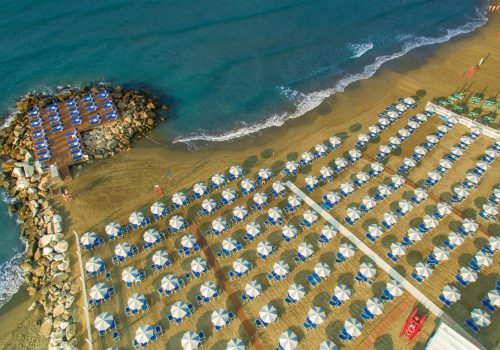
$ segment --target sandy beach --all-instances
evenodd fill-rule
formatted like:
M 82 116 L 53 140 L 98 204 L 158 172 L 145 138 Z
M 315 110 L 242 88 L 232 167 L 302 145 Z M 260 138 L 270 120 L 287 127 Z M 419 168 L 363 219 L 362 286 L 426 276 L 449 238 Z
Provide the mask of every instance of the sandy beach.
M 463 89 L 470 92 L 482 92 L 487 96 L 496 96 L 499 90 L 500 40 L 496 35 L 500 24 L 500 14 L 494 13 L 482 28 L 442 45 L 422 48 L 386 65 L 370 79 L 355 83 L 344 92 L 335 94 L 313 111 L 298 119 L 290 121 L 283 127 L 268 129 L 261 133 L 230 142 L 210 145 L 195 152 L 188 151 L 184 145 L 164 146 L 154 135 L 143 141 L 133 150 L 110 159 L 91 163 L 74 170 L 74 179 L 68 186 L 75 199 L 68 203 L 56 197 L 57 205 L 62 212 L 72 255 L 73 284 L 79 283 L 75 241 L 72 237 L 73 230 L 81 234 L 87 231 L 103 232 L 106 224 L 112 221 L 127 222 L 129 214 L 136 209 L 149 213 L 149 205 L 154 201 L 153 186 L 159 183 L 168 197 L 180 189 L 188 192 L 194 183 L 207 180 L 212 174 L 225 171 L 230 165 L 241 164 L 252 174 L 261 168 L 279 169 L 287 159 L 295 159 L 299 153 L 337 134 L 347 138 L 341 151 L 348 151 L 356 141 L 356 135 L 376 121 L 377 114 L 396 99 L 417 94 L 425 94 L 418 108 L 422 108 L 427 100 Z M 0 317 L 0 349 L 47 349 L 47 342 L 38 336 L 37 312 L 26 312 L 32 300 L 21 291 L 3 308 Z M 383 338 L 375 340 L 372 347 L 383 349 L 400 348 L 403 344 L 396 334 L 402 323 L 398 318 L 397 326 Z M 427 323 L 419 340 L 411 345 L 415 348 L 422 348 L 426 339 L 432 332 L 435 319 L 431 318 Z M 461 78 L 470 66 L 487 57 L 472 81 Z M 499 168 L 498 163 L 488 176 L 482 195 L 487 195 L 488 191 L 495 183 Z M 417 145 L 410 142 L 404 146 L 404 152 L 390 161 L 399 162 Z M 443 192 L 458 180 L 450 176 L 436 192 Z M 491 234 L 499 232 L 499 224 L 492 224 L 484 228 Z M 486 144 L 481 143 L 474 152 L 474 157 L 484 151 Z M 416 171 L 410 179 L 416 182 L 425 175 Z M 358 298 L 367 298 L 371 293 L 360 291 Z M 266 347 L 272 345 L 268 336 L 263 336 Z M 84 338 L 84 325 L 80 324 L 80 339 Z M 466 132 L 464 128 L 455 131 L 457 137 Z M 372 157 L 379 145 L 374 145 L 369 153 Z M 227 334 L 237 334 L 239 329 L 229 329 Z M 238 287 L 244 287 L 247 280 L 237 282 Z M 464 169 L 470 166 L 466 158 L 463 162 Z M 442 155 L 435 155 L 432 161 L 437 162 Z M 387 276 L 381 276 L 377 283 L 387 280 Z M 387 253 L 380 244 L 380 254 Z M 259 312 L 249 307 L 249 313 Z M 498 275 L 498 268 L 490 272 Z M 85 349 L 85 344 L 81 341 L 80 348 Z M 420 130 L 424 136 L 429 130 Z M 351 270 L 355 271 L 358 265 L 354 264 Z M 80 296 L 79 307 L 84 302 Z M 388 140 L 382 138 L 380 145 Z M 273 328 L 269 332 L 279 332 Z M 344 176 L 353 174 L 349 171 Z M 427 254 L 427 247 L 422 247 Z M 406 231 L 407 225 L 401 231 Z

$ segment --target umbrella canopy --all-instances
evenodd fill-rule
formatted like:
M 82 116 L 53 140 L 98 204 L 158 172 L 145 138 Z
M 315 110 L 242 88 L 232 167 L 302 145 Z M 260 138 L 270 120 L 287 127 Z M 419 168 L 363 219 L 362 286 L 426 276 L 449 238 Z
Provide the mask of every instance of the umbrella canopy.
M 374 297 L 370 297 L 367 301 L 366 303 L 366 307 L 368 311 L 372 313 L 374 315 L 379 315 L 383 313 L 384 311 L 384 305 L 382 301 L 378 298 Z
M 244 219 L 248 214 L 248 210 L 245 206 L 239 205 L 233 209 L 233 215 L 238 218 L 240 219 Z
M 288 197 L 288 202 L 292 207 L 296 207 L 300 205 L 301 203 L 301 201 L 299 197 L 295 195 L 292 195 Z
M 153 203 L 150 209 L 152 214 L 157 215 L 161 215 L 165 212 L 166 208 L 165 204 L 164 204 L 160 202 L 156 202 L 154 203 Z
M 238 273 L 243 274 L 250 270 L 251 264 L 248 260 L 247 260 L 243 258 L 237 258 L 233 263 L 233 269 Z
M 86 271 L 90 273 L 95 273 L 100 271 L 105 267 L 104 262 L 100 257 L 94 256 L 93 256 L 86 261 L 85 266 Z
M 321 234 L 327 238 L 329 240 L 335 238 L 337 234 L 337 231 L 332 225 L 328 224 L 322 227 Z
M 390 124 L 390 122 L 388 118 L 382 117 L 383 118 L 379 118 L 379 122 L 382 126 L 386 126 Z
M 412 210 L 413 209 L 413 205 L 407 200 L 404 199 L 400 201 L 399 202 L 398 204 L 400 209 L 405 213 L 406 213 Z
M 432 253 L 437 260 L 440 261 L 444 261 L 449 259 L 450 252 L 447 247 L 443 246 L 439 246 L 433 249 Z
M 357 180 L 358 180 L 363 183 L 367 182 L 370 178 L 368 174 L 364 172 L 358 172 L 356 175 Z
M 182 216 L 178 215 L 174 215 L 174 216 L 170 218 L 169 223 L 170 227 L 177 230 L 181 229 L 182 227 L 186 222 L 186 221 Z
M 442 295 L 449 301 L 453 303 L 459 301 L 461 297 L 461 292 L 454 286 L 450 284 L 443 286 L 442 293 Z
M 448 238 L 451 244 L 456 245 L 454 246 L 459 246 L 464 243 L 464 237 L 460 234 L 454 231 L 452 231 L 448 233 Z
M 322 342 L 319 347 L 319 350 L 338 350 L 337 346 L 331 341 L 329 340 L 325 340 L 327 341 Z
M 450 129 L 446 126 L 444 125 L 440 125 L 437 127 L 438 131 L 439 131 L 443 133 L 447 133 L 449 130 Z
M 500 249 L 500 237 L 496 236 L 491 236 L 488 240 L 488 243 L 493 251 L 494 249 L 495 251 Z
M 282 332 L 279 337 L 279 344 L 283 350 L 295 350 L 298 344 L 298 338 L 296 334 L 290 330 L 285 330 L 287 331 Z
M 157 229 L 149 229 L 143 234 L 143 238 L 145 242 L 150 243 L 156 243 L 160 241 L 160 235 Z
M 350 336 L 355 337 L 359 336 L 362 332 L 363 328 L 360 321 L 358 319 L 354 318 L 348 318 L 345 322 L 344 327 L 346 331 Z
M 261 225 L 256 222 L 251 222 L 246 225 L 246 233 L 251 236 L 254 237 L 255 237 L 260 234 L 261 230 Z
M 327 147 L 325 145 L 321 144 L 317 144 L 314 148 L 316 152 L 318 152 L 320 154 L 324 155 L 327 151 Z
M 419 125 L 418 123 L 412 120 L 413 121 L 409 121 L 408 123 L 408 127 L 412 128 L 413 129 L 417 129 Z
M 245 348 L 245 344 L 241 339 L 237 338 L 231 338 L 227 344 L 226 349 L 227 350 L 244 350 Z
M 396 107 L 396 109 L 402 112 L 406 111 L 407 107 L 405 105 L 401 104 L 397 104 Z
M 101 331 L 106 331 L 113 325 L 114 321 L 114 319 L 112 315 L 108 312 L 105 312 L 100 314 L 95 318 L 94 323 L 96 330 Z
M 434 216 L 426 215 L 425 215 L 423 219 L 423 222 L 426 227 L 430 229 L 437 227 L 437 226 L 439 223 L 439 222 Z
M 200 286 L 200 294 L 205 298 L 210 298 L 214 297 L 217 293 L 217 287 L 215 283 L 211 281 L 205 281 L 207 282 L 203 282 Z
M 206 271 L 207 271 L 208 267 L 207 262 L 204 258 L 199 257 L 194 259 L 191 262 L 191 271 L 194 273 L 202 273 Z
M 416 274 L 424 278 L 428 278 L 432 273 L 433 271 L 430 265 L 426 263 L 422 262 L 418 262 L 415 266 Z
M 139 282 L 140 280 L 139 271 L 136 267 L 132 266 L 130 266 L 125 268 L 122 272 L 121 276 L 123 281 L 127 283 L 132 283 Z
M 346 214 L 350 219 L 354 221 L 354 220 L 358 220 L 361 216 L 361 211 L 357 208 L 353 207 L 349 207 L 346 212 Z
M 278 193 L 282 193 L 281 192 L 285 191 L 285 188 L 281 181 L 277 181 L 272 184 L 272 189 Z
M 170 311 L 172 316 L 177 319 L 182 319 L 190 314 L 190 311 L 187 303 L 183 301 L 176 301 L 171 307 Z
M 257 252 L 261 255 L 266 257 L 267 256 L 271 254 L 273 250 L 273 247 L 271 243 L 267 241 L 261 241 L 257 246 Z
M 359 159 L 361 156 L 361 152 L 357 149 L 354 148 L 350 150 L 349 149 L 348 153 L 351 158 L 355 159 Z
M 338 284 L 334 289 L 333 293 L 339 300 L 343 302 L 349 300 L 352 294 L 352 293 L 351 289 L 347 286 L 343 284 Z
M 231 166 L 228 171 L 230 175 L 235 176 L 233 177 L 238 178 L 242 176 L 243 172 L 243 170 L 240 166 L 236 165 L 235 166 Z
M 179 284 L 179 279 L 175 276 L 171 274 L 168 274 L 164 276 L 161 281 L 161 286 L 164 290 L 171 291 L 175 289 Z
M 227 221 L 221 217 L 218 217 L 212 221 L 212 228 L 216 231 L 221 232 L 225 230 L 228 226 Z
M 488 292 L 487 296 L 491 304 L 496 307 L 500 307 L 500 291 L 497 289 L 493 289 Z
M 460 156 L 459 157 L 463 155 L 463 151 L 461 149 L 454 146 L 452 147 L 451 148 L 451 153 L 456 156 Z
M 340 189 L 347 194 L 349 194 L 353 192 L 354 190 L 354 186 L 353 184 L 349 182 L 345 182 L 340 185 Z
M 181 344 L 183 348 L 183 350 L 193 350 L 198 348 L 201 347 L 202 343 L 198 333 L 191 331 L 187 331 L 189 332 L 184 333 L 181 339 Z
M 434 135 L 428 135 L 430 136 L 426 136 L 428 137 L 426 138 L 429 143 L 433 144 L 437 144 L 439 141 L 439 139 Z
M 401 256 L 405 255 L 407 247 L 403 244 L 400 242 L 394 242 L 396 243 L 391 243 L 390 250 L 391 248 L 391 253 L 395 256 Z
M 415 104 L 416 103 L 415 99 L 411 97 L 404 98 L 404 103 L 411 105 Z
M 325 320 L 326 319 L 326 315 L 325 311 L 321 308 L 317 306 L 312 306 L 309 311 L 307 318 L 308 318 L 310 322 L 316 325 L 322 324 Z
M 407 232 L 408 239 L 410 239 L 410 241 L 415 242 L 419 241 L 423 238 L 424 234 L 423 232 L 417 229 L 412 227 Z
M 483 251 L 479 251 L 475 254 L 475 258 L 478 264 L 485 267 L 489 266 L 493 263 L 492 254 Z
M 462 278 L 464 280 L 467 282 L 475 282 L 477 279 L 477 272 L 473 270 L 470 266 L 464 266 L 460 268 L 459 273 L 459 274 Z
M 379 147 L 380 151 L 381 152 L 385 154 L 390 154 L 391 152 L 391 148 L 386 145 L 383 145 Z
M 385 212 L 383 216 L 384 221 L 389 225 L 393 225 L 396 224 L 399 218 L 398 217 L 395 213 L 391 212 Z
M 210 213 L 215 210 L 217 205 L 215 201 L 211 198 L 208 198 L 203 200 L 201 205 L 203 209 Z
M 231 202 L 235 200 L 236 196 L 236 192 L 232 189 L 226 189 L 222 191 L 222 196 L 226 201 Z
M 405 128 L 403 128 L 398 131 L 398 135 L 403 138 L 406 138 L 410 136 L 410 132 Z
M 352 244 L 348 243 L 342 243 L 339 247 L 339 253 L 341 253 L 344 257 L 348 258 L 352 257 L 355 253 L 355 248 Z
M 221 308 L 217 308 L 212 312 L 211 316 L 211 320 L 212 324 L 216 327 L 222 327 L 228 324 L 229 322 L 229 312 L 226 310 Z
M 286 224 L 283 228 L 282 230 L 282 234 L 286 237 L 290 239 L 292 239 L 296 237 L 298 232 L 296 227 L 295 226 L 290 224 Z
M 358 140 L 362 142 L 368 142 L 369 140 L 369 138 L 367 134 L 361 133 L 359 134 L 358 135 Z
M 172 202 L 177 205 L 182 206 L 186 201 L 187 197 L 185 193 L 181 192 L 177 192 L 173 194 L 172 198 Z
M 368 231 L 372 237 L 376 238 L 380 237 L 383 233 L 383 231 L 381 227 L 377 224 L 370 224 L 368 227 Z
M 89 293 L 90 297 L 94 300 L 101 300 L 105 297 L 109 290 L 108 286 L 106 284 L 102 283 L 97 283 L 91 288 Z
M 140 344 L 145 344 L 152 340 L 152 339 L 154 335 L 154 331 L 153 327 L 147 324 L 143 324 L 136 330 L 135 337 L 134 339 Z
M 344 158 L 340 157 L 335 160 L 335 164 L 339 167 L 341 168 L 345 168 L 348 164 L 347 160 Z
M 298 247 L 298 253 L 302 255 L 303 257 L 307 258 L 313 255 L 314 254 L 314 250 L 313 245 L 307 242 L 301 242 Z
M 380 132 L 380 127 L 376 125 L 372 125 L 368 127 L 368 130 L 370 133 L 377 134 Z
M 267 304 L 262 307 L 259 312 L 259 316 L 262 321 L 268 324 L 276 321 L 278 317 L 278 313 L 275 307 L 271 305 Z
M 132 310 L 139 310 L 147 303 L 146 299 L 144 295 L 140 293 L 135 293 L 129 297 L 127 302 L 127 306 Z
M 294 283 L 290 285 L 288 289 L 288 295 L 291 299 L 295 301 L 299 301 L 301 299 L 305 296 L 305 288 L 300 284 L 298 283 Z
M 498 209 L 494 205 L 490 203 L 487 203 L 482 206 L 482 211 L 488 215 L 490 216 L 494 216 L 498 215 Z
M 200 182 L 201 183 L 196 183 L 193 187 L 193 192 L 199 195 L 200 196 L 204 195 L 208 193 L 208 188 L 204 183 Z
M 223 240 L 222 245 L 223 249 L 227 250 L 228 251 L 237 251 L 238 249 L 238 241 L 235 239 L 231 237 L 230 237 Z
M 478 223 L 474 220 L 469 218 L 467 218 L 463 220 L 462 225 L 466 232 L 475 232 L 477 231 L 479 227 Z
M 94 245 L 96 242 L 98 238 L 97 234 L 93 232 L 86 232 L 80 237 L 80 241 L 82 245 Z
M 422 155 L 426 155 L 428 153 L 427 149 L 423 148 L 425 147 L 420 146 L 416 146 L 414 150 L 415 153 L 424 156 Z
M 263 180 L 267 180 L 272 176 L 272 172 L 268 169 L 267 168 L 263 168 L 258 171 L 258 176 Z
M 418 188 L 414 190 L 414 192 L 415 196 L 421 200 L 425 199 L 429 196 L 428 195 L 427 191 L 421 188 Z
M 273 270 L 276 275 L 281 276 L 285 276 L 289 271 L 289 265 L 283 260 L 278 260 L 273 266 Z
M 401 140 L 400 138 L 396 136 L 393 136 L 389 138 L 389 143 L 390 143 L 394 145 L 400 145 L 402 141 Z
M 485 171 L 489 169 L 490 168 L 490 164 L 484 161 L 479 161 L 476 163 L 476 167 L 477 167 L 482 170 Z
M 468 190 L 466 189 L 462 186 L 456 186 L 454 189 L 455 194 L 460 197 L 462 198 L 466 198 L 469 194 Z
M 276 220 L 282 218 L 282 214 L 283 214 L 282 210 L 278 207 L 273 207 L 268 210 L 268 216 L 273 219 Z
M 439 204 L 438 202 L 437 209 L 438 213 L 443 216 L 448 215 L 450 214 L 452 209 L 450 205 L 449 204 L 444 202 L 440 202 Z
M 433 170 L 433 171 L 428 172 L 428 178 L 434 181 L 439 181 L 442 177 L 438 172 Z
M 335 147 L 339 146 L 342 142 L 342 141 L 339 137 L 333 136 L 335 137 L 330 137 L 329 139 L 329 143 L 334 147 Z
M 320 173 L 324 178 L 328 178 L 333 176 L 333 171 L 330 167 L 324 166 L 320 169 Z
M 256 193 L 253 197 L 254 202 L 260 205 L 262 205 L 267 202 L 267 195 L 263 193 Z
M 114 249 L 115 255 L 122 257 L 126 257 L 130 254 L 131 250 L 131 247 L 129 243 L 125 242 L 117 244 Z
M 305 220 L 310 223 L 313 223 L 317 221 L 318 219 L 318 215 L 315 211 L 311 210 L 306 210 L 303 215 L 304 220 Z
M 391 180 L 394 185 L 398 187 L 399 187 L 405 183 L 405 179 L 401 176 L 397 174 L 392 176 L 391 175 Z
M 439 166 L 440 166 L 446 169 L 450 169 L 452 166 L 452 162 L 447 159 L 444 158 L 439 161 Z
M 307 163 L 309 163 L 313 161 L 314 160 L 314 156 L 309 152 L 303 152 L 301 156 L 302 160 L 303 160 Z
M 116 236 L 120 233 L 121 229 L 121 227 L 118 223 L 114 222 L 110 222 L 112 223 L 107 224 L 105 228 L 105 232 L 110 236 Z
M 329 276 L 331 272 L 331 269 L 329 265 L 324 262 L 318 262 L 314 267 L 314 272 L 321 278 L 325 278 Z
M 253 191 L 255 188 L 255 182 L 254 184 L 253 180 L 247 179 L 243 179 L 240 184 L 241 188 L 248 192 Z
M 196 237 L 195 239 L 194 235 L 188 234 L 181 237 L 181 244 L 184 248 L 191 249 L 193 248 L 195 243 L 196 243 Z
M 338 193 L 333 191 L 329 192 L 323 197 L 327 201 L 333 204 L 335 204 L 339 202 L 340 201 L 340 197 Z
M 213 184 L 220 186 L 224 185 L 226 182 L 226 177 L 224 175 L 220 174 L 216 174 L 212 176 L 211 180 Z
M 403 294 L 403 288 L 402 284 L 398 281 L 394 280 L 391 280 L 387 282 L 386 287 L 390 295 L 394 296 L 392 297 L 397 297 Z
M 388 186 L 384 185 L 379 185 L 378 187 L 378 191 L 381 195 L 385 197 L 386 196 L 390 195 L 391 191 Z
M 289 161 L 285 164 L 285 168 L 291 172 L 294 172 L 298 170 L 298 163 L 294 161 Z
M 376 268 L 374 264 L 370 262 L 364 262 L 360 264 L 359 272 L 366 277 L 370 279 L 371 278 L 375 277 L 376 273 Z
M 479 183 L 480 179 L 476 174 L 470 173 L 466 175 L 466 180 L 472 183 L 472 184 L 477 185 Z
M 258 296 L 262 293 L 262 289 L 263 290 L 261 285 L 258 281 L 255 280 L 249 281 L 245 287 L 245 292 L 250 298 L 254 298 Z
M 415 167 L 416 165 L 416 161 L 414 159 L 410 158 L 405 158 L 403 162 L 405 165 L 411 168 Z
M 305 183 L 310 186 L 312 187 L 318 184 L 319 181 L 317 177 L 312 175 L 309 175 L 305 177 Z
M 144 221 L 145 217 L 143 213 L 139 211 L 134 211 L 129 217 L 129 222 L 133 224 L 134 225 L 139 225 Z
M 480 327 L 487 327 L 491 322 L 491 318 L 489 314 L 485 311 L 481 309 L 477 308 L 471 311 L 471 317 L 474 323 Z

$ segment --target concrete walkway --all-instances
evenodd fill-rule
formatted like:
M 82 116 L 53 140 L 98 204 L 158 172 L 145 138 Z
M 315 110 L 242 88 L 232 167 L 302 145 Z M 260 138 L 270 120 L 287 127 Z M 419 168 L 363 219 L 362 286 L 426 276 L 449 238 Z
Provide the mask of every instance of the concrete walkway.
M 329 223 L 335 227 L 338 231 L 348 239 L 359 249 L 395 280 L 399 281 L 406 290 L 419 302 L 437 317 L 461 334 L 467 338 L 477 346 L 482 348 L 482 346 L 475 340 L 459 325 L 450 317 L 437 305 L 406 279 L 377 254 L 368 246 L 358 238 L 349 230 L 338 221 L 294 184 L 289 181 L 284 184 L 308 205 L 320 215 Z

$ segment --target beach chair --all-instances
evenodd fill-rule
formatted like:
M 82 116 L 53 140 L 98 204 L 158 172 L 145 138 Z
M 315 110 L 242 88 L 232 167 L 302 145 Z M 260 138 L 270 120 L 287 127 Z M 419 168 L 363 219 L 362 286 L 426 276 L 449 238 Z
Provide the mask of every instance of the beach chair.
M 476 334 L 478 334 L 480 330 L 478 326 L 470 319 L 467 319 L 465 322 L 466 325 Z
M 464 280 L 463 279 L 460 275 L 456 275 L 455 278 L 463 287 L 466 287 L 468 284 L 468 282 Z
M 415 279 L 420 285 L 423 281 L 423 278 L 417 275 L 416 272 L 412 272 L 411 275 L 412 278 Z

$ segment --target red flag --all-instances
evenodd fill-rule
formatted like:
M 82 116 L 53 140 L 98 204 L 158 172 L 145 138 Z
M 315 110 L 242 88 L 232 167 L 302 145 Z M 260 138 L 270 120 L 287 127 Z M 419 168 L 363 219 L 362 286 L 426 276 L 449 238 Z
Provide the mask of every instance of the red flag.
M 463 74 L 463 77 L 470 80 L 473 79 L 474 75 L 476 71 L 476 69 L 475 65 L 471 65 L 471 66 L 467 72 Z

